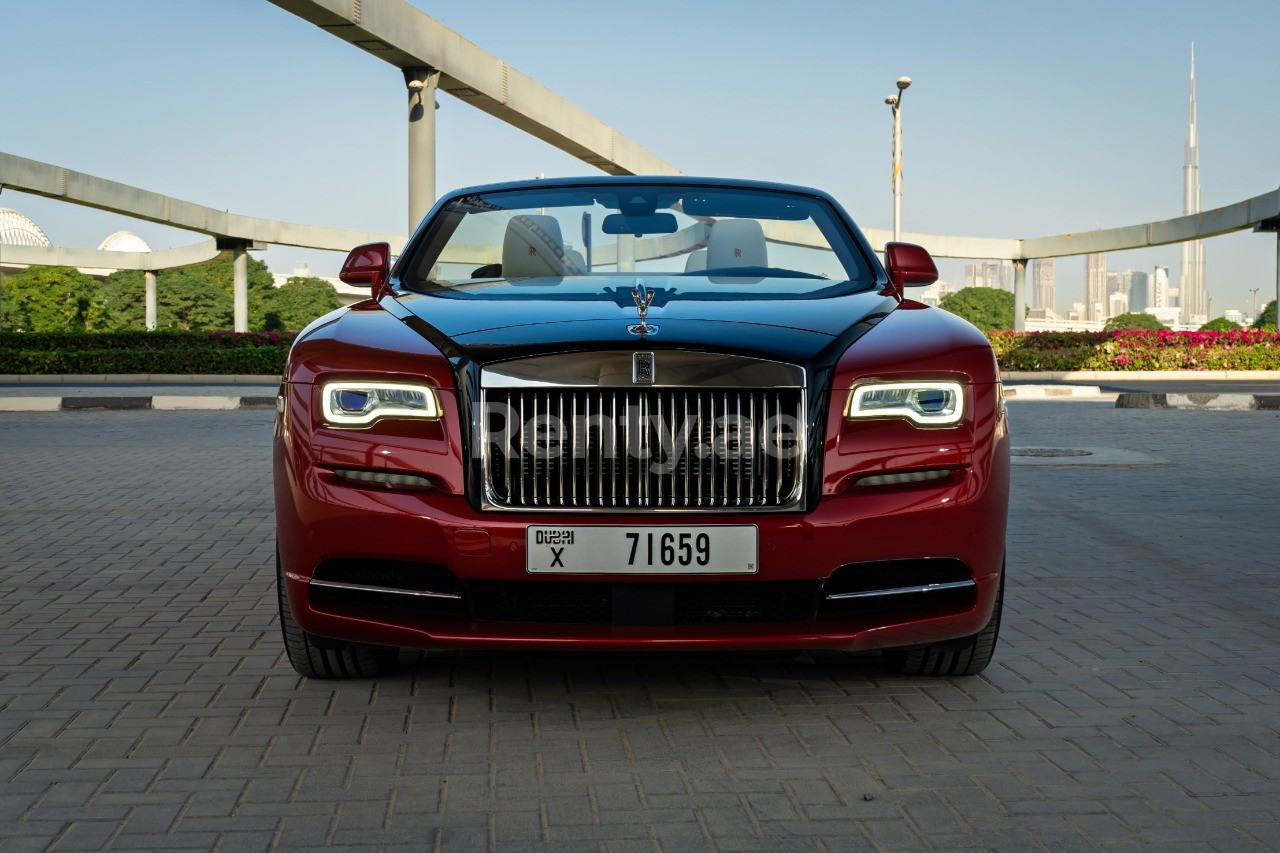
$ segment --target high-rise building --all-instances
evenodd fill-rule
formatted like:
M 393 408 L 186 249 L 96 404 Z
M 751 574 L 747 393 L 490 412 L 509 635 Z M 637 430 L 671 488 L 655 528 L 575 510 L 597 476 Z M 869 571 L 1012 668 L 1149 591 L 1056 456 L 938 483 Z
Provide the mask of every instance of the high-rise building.
M 1203 323 L 1207 317 L 1209 299 L 1205 282 L 1205 256 L 1203 241 L 1181 243 L 1181 263 L 1178 281 L 1178 304 L 1181 309 L 1181 319 L 1184 324 Z M 1194 45 L 1192 45 L 1188 108 L 1188 124 L 1183 173 L 1183 215 L 1201 213 L 1201 190 L 1198 174 L 1198 140 L 1196 107 Z
M 1149 306 L 1153 308 L 1163 308 L 1170 307 L 1176 304 L 1174 296 L 1171 292 L 1168 265 L 1157 265 L 1154 269 L 1151 288 L 1152 288 L 1153 300 Z
M 1086 269 L 1085 274 L 1085 296 L 1086 320 L 1107 320 L 1107 295 L 1106 290 L 1107 280 L 1106 257 L 1104 253 L 1092 253 L 1085 256 Z
M 1127 294 L 1118 291 L 1108 295 L 1108 317 L 1114 317 L 1129 312 L 1129 306 Z
M 999 287 L 1009 292 L 1013 292 L 1014 288 L 1014 267 L 1012 261 L 1008 260 L 1003 260 L 999 262 Z
M 1031 263 L 1032 286 L 1031 305 L 1032 309 L 1046 309 L 1051 312 L 1056 312 L 1056 299 L 1054 261 L 1050 259 L 1033 259 Z
M 1154 304 L 1151 292 L 1151 277 L 1147 272 L 1130 270 L 1121 275 L 1126 280 L 1127 288 L 1129 311 L 1134 312 L 1145 312 L 1147 308 Z
M 1114 294 L 1123 292 L 1128 293 L 1125 287 L 1120 274 L 1109 270 L 1106 274 L 1106 293 L 1108 298 Z

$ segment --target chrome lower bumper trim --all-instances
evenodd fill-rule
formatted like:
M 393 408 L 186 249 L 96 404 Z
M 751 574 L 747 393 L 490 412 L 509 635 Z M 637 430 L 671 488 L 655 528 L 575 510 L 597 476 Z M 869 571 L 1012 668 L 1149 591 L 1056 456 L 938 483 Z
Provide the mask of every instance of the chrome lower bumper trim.
M 458 593 L 441 592 L 384 587 L 329 581 L 312 580 L 309 585 L 335 589 L 341 589 L 354 591 L 444 599 L 461 600 L 462 596 Z
M 971 580 L 888 589 L 843 593 L 830 593 L 826 595 L 826 600 L 848 600 L 918 593 L 925 593 L 948 590 L 976 587 L 976 582 L 972 580 Z

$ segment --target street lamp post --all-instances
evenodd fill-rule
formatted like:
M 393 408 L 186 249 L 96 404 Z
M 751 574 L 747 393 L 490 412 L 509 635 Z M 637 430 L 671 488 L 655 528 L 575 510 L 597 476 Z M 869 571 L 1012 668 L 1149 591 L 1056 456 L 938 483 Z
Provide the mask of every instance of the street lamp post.
M 1252 295 L 1252 309 L 1251 316 L 1252 322 L 1257 323 L 1257 309 L 1258 293 L 1260 292 L 1260 288 L 1252 288 L 1250 291 Z
M 902 146 L 901 111 L 902 101 L 905 91 L 911 84 L 911 78 L 903 76 L 895 82 L 899 92 L 886 97 L 885 102 L 891 107 L 893 120 L 892 141 L 893 166 L 892 177 L 893 209 L 893 241 L 899 241 L 901 232 L 902 159 L 903 161 Z

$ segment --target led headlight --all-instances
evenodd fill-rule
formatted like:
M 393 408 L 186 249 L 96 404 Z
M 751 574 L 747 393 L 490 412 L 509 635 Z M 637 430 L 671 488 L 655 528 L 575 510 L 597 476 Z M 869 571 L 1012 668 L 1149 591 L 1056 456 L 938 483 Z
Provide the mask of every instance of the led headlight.
M 944 381 L 921 381 L 872 384 L 855 387 L 850 395 L 846 418 L 880 418 L 891 417 L 906 418 L 919 425 L 928 426 L 945 426 L 957 423 L 962 419 L 964 400 L 963 388 L 959 383 Z
M 362 426 L 382 418 L 420 418 L 432 419 L 440 417 L 440 407 L 435 394 L 430 387 L 405 384 L 374 382 L 332 382 L 324 384 L 322 392 L 324 418 L 328 423 L 340 426 Z

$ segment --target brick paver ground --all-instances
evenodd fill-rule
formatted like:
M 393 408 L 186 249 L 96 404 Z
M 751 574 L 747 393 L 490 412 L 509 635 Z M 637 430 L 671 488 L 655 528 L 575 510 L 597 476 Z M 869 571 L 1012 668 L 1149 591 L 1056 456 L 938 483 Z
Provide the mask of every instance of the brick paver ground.
M 5 850 L 127 848 L 299 849 L 324 846 L 505 850 L 1076 849 L 1157 844 L 1166 849 L 1280 847 L 1280 539 L 1276 495 L 1280 477 L 1280 420 L 1272 413 L 1131 412 L 1088 403 L 1018 403 L 1011 406 L 1018 444 L 1109 446 L 1154 452 L 1173 463 L 1161 468 L 1016 468 L 1006 628 L 996 661 L 982 678 L 926 680 L 891 677 L 877 659 L 771 653 L 694 655 L 516 654 L 406 655 L 395 678 L 341 683 L 301 680 L 282 655 L 273 595 L 268 412 L 39 414 L 0 416 L 0 846 Z

